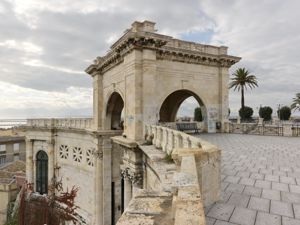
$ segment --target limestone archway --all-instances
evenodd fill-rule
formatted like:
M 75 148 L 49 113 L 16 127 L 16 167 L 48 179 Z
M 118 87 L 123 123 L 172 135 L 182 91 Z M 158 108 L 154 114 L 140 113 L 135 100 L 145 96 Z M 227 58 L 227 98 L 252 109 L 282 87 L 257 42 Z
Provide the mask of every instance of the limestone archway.
M 206 115 L 206 108 L 202 100 L 198 95 L 191 91 L 186 89 L 182 89 L 173 92 L 166 97 L 162 103 L 160 108 L 159 115 L 159 122 L 174 122 L 176 121 L 176 117 L 178 110 L 181 105 L 186 99 L 190 97 L 194 97 L 198 103 L 201 108 L 202 114 L 205 121 Z
M 121 117 L 124 106 L 124 102 L 121 96 L 118 92 L 113 92 L 110 96 L 106 106 L 106 117 L 105 121 L 106 127 L 107 129 L 118 130 L 122 130 L 123 128 L 123 122 Z

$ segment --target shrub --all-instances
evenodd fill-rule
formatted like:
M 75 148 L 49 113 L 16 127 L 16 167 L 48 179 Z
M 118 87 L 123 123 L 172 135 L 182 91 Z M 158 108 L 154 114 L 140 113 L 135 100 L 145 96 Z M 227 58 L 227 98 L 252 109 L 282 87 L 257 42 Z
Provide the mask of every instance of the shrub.
M 289 120 L 289 119 L 291 115 L 291 108 L 287 106 L 285 106 L 281 108 L 277 111 L 277 114 L 281 121 L 282 120 Z
M 195 108 L 194 113 L 194 121 L 198 121 L 199 122 L 203 121 L 203 119 L 201 109 L 202 108 L 199 107 Z
M 263 107 L 260 107 L 259 112 L 259 116 L 265 120 L 263 121 L 267 121 L 271 120 L 272 117 L 271 116 L 273 111 L 271 107 L 267 106 Z
M 165 159 L 167 163 L 173 163 L 174 161 L 172 157 L 172 151 L 169 153 L 166 152 L 164 159 Z
M 239 114 L 242 120 L 248 120 L 252 118 L 253 113 L 253 109 L 251 107 L 245 106 L 244 109 L 242 108 L 239 110 Z

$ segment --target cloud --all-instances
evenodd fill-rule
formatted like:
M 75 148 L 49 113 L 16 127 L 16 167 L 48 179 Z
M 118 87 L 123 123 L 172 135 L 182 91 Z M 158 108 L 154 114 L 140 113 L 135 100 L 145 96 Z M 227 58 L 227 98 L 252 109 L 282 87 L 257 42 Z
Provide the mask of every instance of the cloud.
M 11 118 L 44 117 L 51 117 L 74 116 L 84 116 L 91 115 L 92 93 L 92 88 L 87 88 L 69 87 L 65 93 L 57 92 L 51 92 L 43 91 L 20 87 L 20 86 L 0 81 L 0 89 L 6 91 L 1 93 L 0 98 L 1 105 L 6 107 L 1 107 L 0 114 L 0 118 Z
M 167 1 L 155 0 L 150 1 L 132 0 L 88 0 L 84 1 L 74 0 L 3 0 L 0 4 L 0 16 L 6 19 L 0 20 L 0 57 L 0 81 L 4 81 L 5 85 L 1 84 L 0 89 L 15 87 L 15 92 L 5 96 L 6 100 L 16 105 L 10 105 L 11 110 L 1 108 L 0 114 L 4 115 L 18 108 L 18 101 L 20 95 L 24 95 L 24 90 L 34 96 L 42 93 L 43 99 L 35 98 L 34 103 L 27 98 L 21 101 L 29 101 L 30 105 L 25 105 L 21 108 L 29 115 L 39 100 L 48 104 L 48 108 L 41 102 L 40 111 L 48 115 L 52 113 L 58 115 L 59 109 L 52 104 L 60 98 L 65 101 L 71 89 L 86 90 L 91 90 L 92 84 L 91 78 L 82 71 L 99 55 L 103 55 L 109 50 L 109 46 L 128 28 L 133 21 L 146 19 L 157 22 L 158 32 L 179 38 L 213 44 L 224 44 L 228 46 L 231 54 L 242 56 L 243 60 L 230 71 L 240 66 L 245 66 L 258 77 L 260 87 L 246 94 L 246 103 L 253 107 L 259 104 L 276 106 L 277 102 L 289 105 L 295 93 L 300 91 L 298 85 L 300 81 L 298 77 L 300 52 L 300 34 L 299 30 L 300 20 L 297 10 L 300 6 L 297 1 L 281 1 L 277 0 L 269 1 L 205 0 Z M 230 106 L 233 113 L 239 109 L 239 93 L 230 91 Z M 194 103 L 187 101 L 184 112 L 193 111 Z M 81 91 L 72 93 L 75 99 L 83 100 Z M 73 105 L 73 114 L 80 114 L 80 105 Z M 86 110 L 81 111 L 86 113 L 91 111 L 91 98 Z M 69 113 L 66 107 L 62 109 Z M 4 101 L 1 97 L 0 105 Z
M 254 108 L 260 105 L 269 105 L 276 109 L 278 104 L 290 105 L 295 93 L 300 92 L 299 86 L 300 82 L 300 78 L 298 74 L 300 70 L 299 62 L 300 54 L 300 33 L 298 28 L 300 25 L 300 17 L 298 11 L 300 6 L 300 2 L 296 1 L 281 1 L 277 0 L 271 1 L 259 1 L 259 4 L 249 0 L 241 1 L 234 0 L 228 1 L 214 1 L 202 0 L 201 5 L 206 14 L 215 22 L 214 33 L 211 40 L 215 44 L 224 44 L 228 46 L 230 53 L 243 57 L 243 60 L 231 69 L 231 73 L 238 67 L 245 67 L 258 77 L 259 87 L 246 93 L 246 103 Z M 236 113 L 240 106 L 240 93 L 230 91 L 230 104 Z

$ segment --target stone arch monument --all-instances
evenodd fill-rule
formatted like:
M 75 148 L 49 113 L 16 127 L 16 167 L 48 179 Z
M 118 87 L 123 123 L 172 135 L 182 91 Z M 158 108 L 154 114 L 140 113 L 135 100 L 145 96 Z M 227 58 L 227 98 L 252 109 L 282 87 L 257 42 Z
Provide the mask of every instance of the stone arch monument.
M 93 118 L 29 119 L 26 126 L 26 178 L 28 183 L 32 183 L 35 191 L 39 188 L 36 176 L 39 169 L 35 157 L 38 151 L 43 150 L 48 156 L 47 166 L 48 170 L 48 184 L 62 179 L 63 190 L 76 186 L 80 189 L 76 202 L 81 207 L 76 211 L 88 224 L 95 225 L 119 224 L 117 225 L 136 224 L 131 221 L 142 215 L 142 222 L 147 216 L 148 224 L 161 224 L 158 220 L 163 219 L 166 224 L 185 224 L 180 219 L 191 217 L 199 224 L 203 224 L 203 206 L 212 204 L 220 198 L 220 164 L 221 152 L 216 147 L 198 138 L 173 129 L 159 126 L 159 122 L 174 122 L 180 104 L 189 97 L 194 96 L 201 107 L 208 132 L 213 132 L 217 121 L 221 123 L 221 131 L 225 131 L 228 112 L 228 70 L 230 66 L 239 61 L 239 57 L 227 55 L 227 47 L 219 47 L 184 41 L 157 33 L 153 21 L 136 22 L 111 46 L 110 50 L 105 56 L 96 58 L 86 71 L 93 78 Z M 139 201 L 150 202 L 144 206 L 166 206 L 150 215 L 144 215 L 147 210 L 142 207 Z M 183 170 L 191 179 L 176 173 Z M 180 187 L 181 182 L 187 183 L 191 186 Z M 193 198 L 180 200 L 184 196 Z M 143 194 L 135 199 L 139 192 Z M 171 162 L 166 162 L 167 155 Z
M 113 44 L 110 50 L 105 56 L 96 58 L 92 64 L 85 71 L 93 77 L 94 95 L 94 125 L 96 129 L 111 129 L 105 125 L 110 119 L 106 111 L 109 93 L 116 91 L 124 98 L 124 132 L 128 138 L 135 140 L 142 139 L 144 124 L 156 124 L 160 121 L 173 121 L 179 106 L 187 97 L 194 96 L 200 105 L 206 118 L 206 124 L 209 132 L 214 132 L 215 122 L 221 122 L 221 131 L 224 131 L 228 115 L 228 93 L 229 67 L 240 60 L 240 58 L 228 55 L 226 46 L 217 47 L 179 40 L 156 32 L 155 23 L 148 21 L 133 23 L 131 29 L 126 30 L 122 37 Z

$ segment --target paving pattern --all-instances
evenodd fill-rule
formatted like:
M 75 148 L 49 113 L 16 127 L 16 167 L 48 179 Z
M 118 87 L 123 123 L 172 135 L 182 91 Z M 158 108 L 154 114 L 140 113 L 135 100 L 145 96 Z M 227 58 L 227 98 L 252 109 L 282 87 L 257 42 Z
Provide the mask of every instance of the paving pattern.
M 205 209 L 207 225 L 300 225 L 300 138 L 290 137 L 264 136 L 229 134 L 201 134 L 200 137 L 219 146 L 222 151 L 222 189 L 221 200 L 217 203 Z

